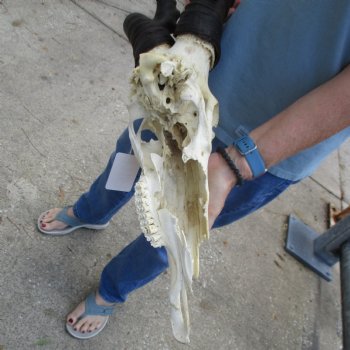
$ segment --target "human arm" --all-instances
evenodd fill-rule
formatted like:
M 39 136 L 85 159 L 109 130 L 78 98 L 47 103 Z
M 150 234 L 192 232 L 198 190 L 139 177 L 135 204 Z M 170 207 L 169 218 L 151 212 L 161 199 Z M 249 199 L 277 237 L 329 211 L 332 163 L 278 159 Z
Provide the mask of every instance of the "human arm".
M 350 66 L 348 66 L 332 79 L 318 87 L 296 101 L 290 106 L 265 123 L 252 131 L 250 135 L 257 145 L 268 169 L 272 166 L 287 158 L 324 140 L 350 125 Z M 208 167 L 210 201 L 209 199 L 209 223 L 211 227 L 222 209 L 227 196 L 236 183 L 236 179 L 233 173 L 221 156 L 215 153 L 210 156 Z M 238 167 L 245 179 L 251 179 L 252 175 L 245 158 L 241 156 L 233 146 L 229 146 L 226 150 Z

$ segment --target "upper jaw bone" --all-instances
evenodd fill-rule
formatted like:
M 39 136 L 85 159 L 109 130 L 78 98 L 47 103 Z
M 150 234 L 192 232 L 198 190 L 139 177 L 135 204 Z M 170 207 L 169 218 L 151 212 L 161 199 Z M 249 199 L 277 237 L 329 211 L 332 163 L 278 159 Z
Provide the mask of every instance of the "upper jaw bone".
M 208 220 L 208 202 L 209 198 L 207 176 L 207 163 L 211 151 L 212 127 L 216 124 L 218 117 L 217 102 L 208 89 L 208 73 L 213 60 L 213 52 L 210 45 L 190 35 L 181 35 L 171 48 L 157 47 L 149 52 L 140 55 L 140 65 L 134 69 L 131 81 L 132 87 L 132 102 L 129 110 L 134 118 L 144 117 L 143 123 L 136 134 L 130 122 L 129 133 L 134 152 L 143 170 L 135 191 L 136 206 L 142 229 L 146 237 L 154 247 L 165 246 L 168 254 L 171 276 L 170 299 L 172 311 L 171 316 L 174 336 L 181 342 L 189 342 L 189 322 L 186 290 L 191 290 L 192 277 L 199 274 L 199 243 L 209 235 Z M 141 131 L 147 129 L 152 130 L 157 137 L 157 141 L 145 142 L 141 140 Z

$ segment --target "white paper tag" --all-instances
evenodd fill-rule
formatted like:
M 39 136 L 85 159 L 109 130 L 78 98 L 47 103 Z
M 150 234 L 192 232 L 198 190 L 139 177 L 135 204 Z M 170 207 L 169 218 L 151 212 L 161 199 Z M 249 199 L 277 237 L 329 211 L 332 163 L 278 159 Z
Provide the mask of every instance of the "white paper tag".
M 140 168 L 137 160 L 135 156 L 130 154 L 121 153 L 117 153 L 114 161 L 105 187 L 107 190 L 111 190 L 127 192 L 131 190 L 139 169 Z

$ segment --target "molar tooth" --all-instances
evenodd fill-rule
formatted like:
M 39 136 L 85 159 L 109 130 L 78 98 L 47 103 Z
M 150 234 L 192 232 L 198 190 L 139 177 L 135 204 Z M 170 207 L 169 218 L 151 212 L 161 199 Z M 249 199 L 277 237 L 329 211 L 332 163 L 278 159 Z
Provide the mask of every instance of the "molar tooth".
M 146 212 L 145 213 L 145 218 L 148 222 L 153 221 L 153 216 L 150 211 Z
M 148 224 L 147 220 L 146 220 L 142 218 L 140 220 L 140 226 L 143 227 L 147 227 Z
M 154 234 L 158 232 L 158 226 L 157 228 L 154 224 L 152 225 L 148 225 L 149 230 L 150 234 Z
M 144 195 L 143 197 L 139 196 L 136 198 L 135 199 L 135 203 L 140 206 L 147 208 L 150 206 L 148 198 L 147 199 Z
M 163 245 L 161 237 L 161 233 L 156 221 L 152 212 L 150 193 L 146 182 L 144 176 L 141 176 L 139 182 L 135 186 L 135 199 L 136 209 L 138 217 L 140 223 L 140 227 L 145 236 L 147 240 L 151 242 L 151 245 L 155 247 L 159 247 Z

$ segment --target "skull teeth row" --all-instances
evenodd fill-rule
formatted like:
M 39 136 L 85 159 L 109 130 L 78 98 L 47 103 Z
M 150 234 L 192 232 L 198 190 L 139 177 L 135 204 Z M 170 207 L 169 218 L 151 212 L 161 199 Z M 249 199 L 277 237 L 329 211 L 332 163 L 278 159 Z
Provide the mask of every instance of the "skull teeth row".
M 151 244 L 154 247 L 160 247 L 164 245 L 160 229 L 159 228 L 158 220 L 154 216 L 151 205 L 152 201 L 151 197 L 150 192 L 147 185 L 145 176 L 142 175 L 139 180 L 135 186 L 135 200 L 136 210 L 140 225 L 142 231 L 146 238 Z

